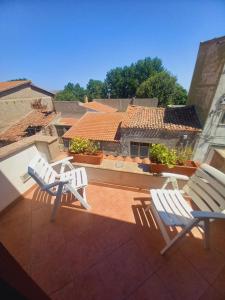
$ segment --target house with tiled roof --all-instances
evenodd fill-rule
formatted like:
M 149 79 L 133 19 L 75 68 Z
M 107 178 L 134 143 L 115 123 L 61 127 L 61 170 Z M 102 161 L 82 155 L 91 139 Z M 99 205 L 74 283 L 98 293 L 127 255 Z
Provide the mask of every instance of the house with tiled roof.
M 121 152 L 120 145 L 120 127 L 124 117 L 124 113 L 119 112 L 99 113 L 95 113 L 87 112 L 81 119 L 62 136 L 66 145 L 68 141 L 76 137 L 80 137 L 96 141 L 100 144 L 101 149 L 107 152 L 114 152 L 119 153 Z
M 142 107 L 133 105 L 128 107 L 127 112 L 99 113 L 87 113 L 68 131 L 64 134 L 63 138 L 67 141 L 76 137 L 81 137 L 100 142 L 102 150 L 106 152 L 113 152 L 116 154 L 136 156 L 144 157 L 148 155 L 149 146 L 154 143 L 162 143 L 168 146 L 173 147 L 187 144 L 193 146 L 201 129 L 201 127 L 193 106 L 164 108 Z
M 5 146 L 21 140 L 25 138 L 26 137 L 31 136 L 37 134 L 51 135 L 55 135 L 54 128 L 51 124 L 56 117 L 57 119 L 57 114 L 53 111 L 45 111 L 38 109 L 34 109 L 24 117 L 19 120 L 16 122 L 11 126 L 5 130 L 0 133 L 0 147 L 4 147 Z
M 139 156 L 148 156 L 148 150 L 150 145 L 154 143 L 164 144 L 170 147 L 175 147 L 181 145 L 187 145 L 194 146 L 196 140 L 201 129 L 201 126 L 194 108 L 193 106 L 158 108 L 154 108 L 135 106 L 129 106 L 128 108 L 120 129 L 121 139 L 120 141 L 123 155 Z
M 16 80 L 12 81 L 0 82 L 0 131 L 4 130 L 10 125 L 14 123 L 20 119 L 24 117 L 33 110 L 33 106 L 42 105 L 46 110 L 50 111 L 54 110 L 53 103 L 54 94 L 48 91 L 33 84 L 31 80 Z

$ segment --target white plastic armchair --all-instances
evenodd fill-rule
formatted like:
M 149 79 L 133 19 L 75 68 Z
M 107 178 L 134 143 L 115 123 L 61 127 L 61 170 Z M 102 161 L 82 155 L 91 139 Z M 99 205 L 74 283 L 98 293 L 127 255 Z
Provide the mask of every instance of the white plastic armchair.
M 188 203 L 179 189 L 174 185 L 175 189 L 171 190 L 163 188 L 161 189 L 152 189 L 150 190 L 152 201 L 150 205 L 151 210 L 156 220 L 166 243 L 166 246 L 162 249 L 161 254 L 165 254 L 169 249 L 196 226 L 202 228 L 204 233 L 204 244 L 205 248 L 209 248 L 209 229 L 211 220 L 220 219 L 225 219 L 225 174 L 218 170 L 206 164 L 202 164 L 197 170 L 194 175 L 191 176 L 183 189 L 200 210 L 194 210 Z M 168 227 L 176 227 L 178 226 L 183 229 L 172 239 L 170 237 L 167 230 Z M 175 179 L 183 179 L 181 178 L 177 178 L 175 174 Z
M 50 164 L 38 153 L 32 160 L 29 164 L 28 168 L 28 172 L 31 177 L 35 180 L 42 190 L 46 192 L 55 197 L 51 218 L 51 222 L 55 220 L 57 208 L 60 206 L 62 193 L 71 193 L 79 200 L 83 207 L 89 210 L 90 206 L 87 201 L 86 196 L 85 188 L 88 183 L 85 168 L 77 168 L 76 170 L 70 162 L 73 157 L 67 157 L 59 161 Z M 57 165 L 61 165 L 59 173 L 57 173 L 53 167 L 56 167 Z M 65 171 L 66 165 L 69 169 L 69 171 Z

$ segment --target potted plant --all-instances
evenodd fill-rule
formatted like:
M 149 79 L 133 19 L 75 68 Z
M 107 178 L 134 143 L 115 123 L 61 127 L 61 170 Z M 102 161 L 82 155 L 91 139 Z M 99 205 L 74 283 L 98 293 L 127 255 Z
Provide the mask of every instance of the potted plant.
M 103 154 L 104 153 L 99 150 L 99 145 L 94 142 L 87 139 L 81 138 L 75 138 L 70 141 L 70 144 L 69 149 L 70 155 L 72 155 L 74 159 L 74 162 L 91 164 L 100 165 L 103 159 Z
M 176 173 L 185 175 L 190 176 L 195 172 L 197 168 L 197 164 L 194 161 L 190 160 L 192 153 L 192 149 L 189 147 L 185 148 L 171 149 L 166 146 L 162 144 L 153 144 L 149 151 L 151 163 L 150 164 L 150 172 L 155 173 L 160 173 L 165 172 Z

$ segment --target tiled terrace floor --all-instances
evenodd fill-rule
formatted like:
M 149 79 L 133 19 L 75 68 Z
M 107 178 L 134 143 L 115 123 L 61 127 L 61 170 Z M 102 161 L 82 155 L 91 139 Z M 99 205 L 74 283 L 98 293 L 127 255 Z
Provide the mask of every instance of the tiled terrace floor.
M 88 212 L 81 208 L 79 203 L 67 199 L 63 200 L 64 204 L 59 210 L 55 224 L 49 222 L 51 208 L 49 196 L 37 188 L 13 207 L 4 215 L 0 217 L 0 238 L 3 243 L 32 277 L 52 299 L 111 299 L 115 300 L 122 299 L 225 299 L 225 224 L 216 222 L 212 225 L 212 249 L 209 251 L 203 250 L 201 236 L 196 229 L 193 236 L 189 236 L 163 258 L 159 253 L 164 244 L 164 242 L 149 213 L 144 212 L 145 206 L 150 202 L 149 194 L 139 192 L 89 184 L 87 194 L 92 209 Z

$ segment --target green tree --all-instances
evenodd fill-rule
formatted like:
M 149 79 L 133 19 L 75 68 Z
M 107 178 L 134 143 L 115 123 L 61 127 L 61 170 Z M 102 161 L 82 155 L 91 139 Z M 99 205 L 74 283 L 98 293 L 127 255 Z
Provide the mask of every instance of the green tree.
M 29 79 L 26 78 L 18 78 L 9 80 L 7 81 L 25 81 Z
M 146 98 L 144 97 L 150 98 L 157 97 L 159 101 L 159 105 L 164 106 L 168 105 L 169 104 L 185 104 L 187 99 L 187 94 L 185 90 L 177 83 L 177 81 L 176 77 L 171 75 L 170 73 L 166 71 L 161 71 L 163 72 L 156 73 L 152 76 L 150 77 L 139 86 L 137 90 L 137 97 Z
M 74 84 L 70 82 L 64 87 L 64 90 L 56 94 L 56 100 L 67 101 L 84 101 L 84 97 L 86 93 L 85 89 L 78 84 Z
M 187 101 L 187 92 L 180 84 L 176 83 L 174 91 L 172 95 L 171 94 L 172 101 L 173 99 L 174 104 L 181 105 L 185 105 Z
M 105 83 L 110 92 L 112 98 L 123 98 L 132 97 L 136 95 L 136 91 L 140 84 L 151 76 L 158 72 L 160 72 L 164 70 L 161 60 L 157 57 L 152 59 L 148 57 L 142 60 L 139 60 L 135 63 L 131 64 L 130 66 L 126 66 L 122 68 L 120 67 L 110 70 L 106 75 Z
M 87 85 L 86 91 L 87 89 L 87 94 L 88 98 L 92 100 L 93 99 L 100 99 L 105 97 L 104 84 L 102 81 L 98 80 L 96 80 L 90 79 Z

